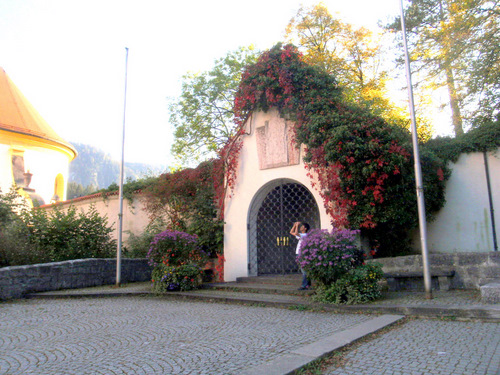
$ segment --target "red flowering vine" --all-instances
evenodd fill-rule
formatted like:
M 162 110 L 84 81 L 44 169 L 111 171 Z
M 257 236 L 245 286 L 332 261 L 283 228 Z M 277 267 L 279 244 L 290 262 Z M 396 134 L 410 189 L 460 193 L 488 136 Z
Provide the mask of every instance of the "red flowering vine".
M 387 224 L 410 228 L 416 226 L 416 200 L 412 174 L 411 137 L 407 131 L 388 124 L 382 119 L 373 115 L 366 110 L 346 103 L 334 77 L 318 68 L 307 64 L 294 46 L 279 44 L 262 54 L 258 61 L 245 69 L 234 104 L 235 121 L 240 130 L 235 137 L 221 153 L 225 171 L 225 188 L 233 188 L 236 178 L 237 162 L 241 145 L 241 130 L 249 115 L 256 110 L 266 111 L 277 107 L 281 116 L 293 121 L 296 141 L 306 146 L 305 162 L 308 175 L 322 196 L 325 207 L 335 226 L 364 228 L 373 232 Z M 433 166 L 432 183 L 443 180 L 441 172 L 446 168 L 437 161 L 428 159 Z M 445 186 L 438 184 L 433 203 L 433 209 L 442 205 L 445 196 L 440 193 Z

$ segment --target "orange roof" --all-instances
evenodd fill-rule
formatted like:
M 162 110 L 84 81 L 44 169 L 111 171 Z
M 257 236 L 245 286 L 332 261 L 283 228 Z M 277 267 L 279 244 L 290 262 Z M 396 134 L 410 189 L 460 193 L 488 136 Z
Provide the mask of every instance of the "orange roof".
M 0 66 L 0 130 L 18 133 L 53 142 L 67 149 L 76 156 L 77 153 L 75 148 L 55 133 L 55 132 L 41 116 L 10 79 Z

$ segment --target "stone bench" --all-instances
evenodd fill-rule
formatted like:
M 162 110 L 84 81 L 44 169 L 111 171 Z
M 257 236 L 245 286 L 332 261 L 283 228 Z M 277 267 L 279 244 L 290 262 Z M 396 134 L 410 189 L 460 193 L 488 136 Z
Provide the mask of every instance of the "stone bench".
M 423 271 L 399 271 L 395 272 L 390 272 L 384 273 L 384 277 L 387 281 L 388 287 L 390 291 L 412 290 L 413 291 L 424 291 L 425 289 Z M 439 269 L 437 270 L 431 270 L 431 286 L 433 290 L 440 290 L 445 291 L 450 290 L 451 280 L 455 274 L 455 270 L 451 269 Z

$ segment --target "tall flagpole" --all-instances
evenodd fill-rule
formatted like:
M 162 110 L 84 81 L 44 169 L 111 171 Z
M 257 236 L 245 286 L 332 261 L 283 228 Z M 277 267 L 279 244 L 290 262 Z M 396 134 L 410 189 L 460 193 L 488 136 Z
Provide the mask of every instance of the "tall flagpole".
M 123 120 L 122 143 L 121 165 L 120 170 L 119 199 L 118 229 L 117 259 L 116 270 L 116 287 L 119 287 L 121 283 L 121 261 L 122 239 L 123 215 L 123 188 L 124 166 L 124 155 L 125 133 L 126 106 L 127 90 L 128 59 L 128 49 L 129 48 L 125 47 L 126 52 L 125 63 L 125 84 L 124 97 Z
M 403 5 L 403 0 L 400 0 L 401 24 L 403 38 L 405 57 L 408 92 L 410 107 L 412 140 L 414 153 L 414 160 L 416 183 L 416 189 L 418 208 L 419 222 L 423 267 L 423 271 L 425 291 L 427 300 L 432 298 L 431 278 L 428 257 L 425 209 L 424 193 L 418 143 L 418 138 L 415 115 L 412 86 L 410 64 L 406 35 L 405 21 Z

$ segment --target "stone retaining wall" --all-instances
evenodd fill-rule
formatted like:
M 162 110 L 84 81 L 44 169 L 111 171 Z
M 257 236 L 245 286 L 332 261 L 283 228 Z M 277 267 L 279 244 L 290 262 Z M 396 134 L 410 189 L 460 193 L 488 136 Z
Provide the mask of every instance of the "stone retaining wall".
M 429 254 L 430 269 L 455 269 L 455 276 L 451 278 L 450 289 L 475 289 L 479 290 L 481 286 L 499 280 L 500 278 L 500 252 L 490 252 L 486 253 L 466 253 L 444 254 Z M 391 258 L 383 258 L 372 260 L 382 264 L 384 273 L 394 273 L 399 271 L 410 272 L 423 272 L 422 255 L 407 256 Z
M 0 300 L 21 298 L 28 293 L 77 288 L 116 284 L 116 259 L 79 259 L 59 262 L 0 268 Z M 148 264 L 146 259 L 122 259 L 121 270 L 121 282 L 132 282 L 147 281 L 151 279 L 151 268 Z

